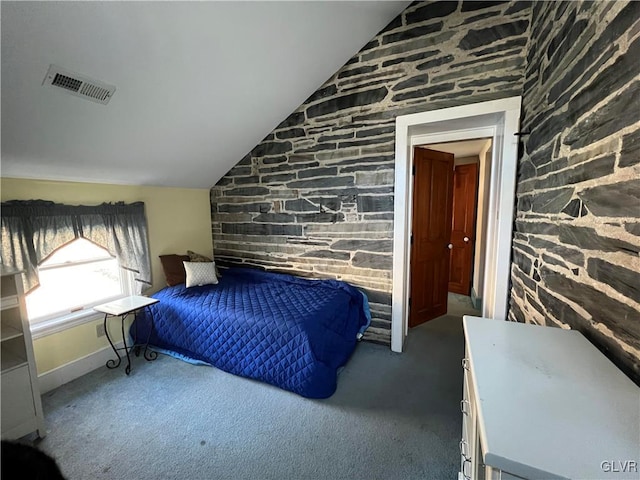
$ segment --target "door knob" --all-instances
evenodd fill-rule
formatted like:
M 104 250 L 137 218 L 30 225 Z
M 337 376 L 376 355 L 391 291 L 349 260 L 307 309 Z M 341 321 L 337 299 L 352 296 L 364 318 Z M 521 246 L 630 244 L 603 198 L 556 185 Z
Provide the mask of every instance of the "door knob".
M 447 247 L 448 249 L 452 250 L 453 248 L 453 244 L 451 243 L 449 243 Z
M 469 242 L 470 238 L 465 236 L 463 239 L 464 242 L 467 243 Z

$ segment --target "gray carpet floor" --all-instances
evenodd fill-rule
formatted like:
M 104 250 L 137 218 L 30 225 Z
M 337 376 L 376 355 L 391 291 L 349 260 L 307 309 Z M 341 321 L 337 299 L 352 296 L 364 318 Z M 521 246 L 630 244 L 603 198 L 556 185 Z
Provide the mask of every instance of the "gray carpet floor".
M 463 338 L 460 314 L 473 312 L 468 297 L 451 296 L 449 314 L 410 331 L 404 354 L 397 354 L 380 345 L 361 342 L 339 377 L 337 392 L 327 400 L 310 400 L 252 380 L 240 378 L 211 367 L 191 365 L 161 354 L 154 363 L 135 358 L 131 375 L 126 377 L 122 368 L 111 371 L 103 367 L 42 396 L 48 435 L 35 445 L 55 458 L 68 480 L 95 479 L 388 479 L 435 479 L 456 478 L 459 467 L 458 443 L 461 435 L 460 401 L 462 393 Z

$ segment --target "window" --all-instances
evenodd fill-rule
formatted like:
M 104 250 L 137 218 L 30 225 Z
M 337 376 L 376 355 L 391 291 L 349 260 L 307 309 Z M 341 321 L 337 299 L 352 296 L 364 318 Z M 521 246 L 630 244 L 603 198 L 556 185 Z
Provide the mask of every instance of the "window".
M 86 312 L 96 305 L 131 294 L 131 274 L 119 266 L 117 260 L 104 249 L 85 239 L 79 238 L 67 244 L 56 251 L 38 266 L 39 286 L 26 295 L 26 301 L 29 318 L 33 324 L 79 312 Z
M 13 200 L 2 203 L 0 212 L 1 226 L 0 230 L 1 238 L 0 261 L 7 270 L 23 270 L 23 282 L 26 292 L 39 285 L 39 269 L 52 253 L 65 246 L 74 239 L 86 239 L 106 249 L 110 255 L 117 259 L 119 266 L 132 273 L 132 283 L 135 293 L 141 293 L 143 289 L 151 285 L 151 268 L 148 244 L 147 224 L 143 202 L 128 204 L 122 202 L 101 204 L 93 206 L 79 205 L 65 205 L 43 200 Z M 73 257 L 74 262 L 79 260 Z

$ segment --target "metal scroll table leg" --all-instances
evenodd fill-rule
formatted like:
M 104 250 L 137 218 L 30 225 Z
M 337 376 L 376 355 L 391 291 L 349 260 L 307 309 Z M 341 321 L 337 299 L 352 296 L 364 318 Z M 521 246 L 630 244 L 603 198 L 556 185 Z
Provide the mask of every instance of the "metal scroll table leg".
M 152 350 L 149 350 L 148 345 L 149 347 L 149 342 L 154 331 L 154 319 L 152 309 L 147 305 L 147 310 L 149 314 L 150 323 L 150 327 L 144 347 L 144 358 L 148 361 L 153 361 L 158 357 L 158 353 Z
M 127 316 L 127 314 L 125 314 L 121 316 L 121 329 L 124 346 L 124 349 L 126 353 L 127 359 L 127 365 L 125 369 L 126 376 L 127 375 L 129 375 L 131 370 L 131 361 L 129 352 L 129 348 L 127 344 L 124 325 L 125 325 L 125 320 Z
M 133 353 L 134 351 L 136 357 L 138 357 L 140 353 L 141 348 L 141 344 L 139 343 L 138 336 L 138 321 L 137 323 L 138 315 L 138 311 L 134 311 L 133 316 L 134 314 L 134 319 L 132 324 L 133 328 L 133 335 L 132 339 L 133 345 Z
M 105 334 L 109 342 L 109 343 L 117 357 L 117 360 L 113 359 L 109 359 L 106 363 L 107 368 L 113 369 L 118 367 L 121 362 L 121 358 L 116 347 L 110 337 L 108 328 L 107 327 L 107 322 L 108 314 L 105 314 L 104 319 L 104 326 Z

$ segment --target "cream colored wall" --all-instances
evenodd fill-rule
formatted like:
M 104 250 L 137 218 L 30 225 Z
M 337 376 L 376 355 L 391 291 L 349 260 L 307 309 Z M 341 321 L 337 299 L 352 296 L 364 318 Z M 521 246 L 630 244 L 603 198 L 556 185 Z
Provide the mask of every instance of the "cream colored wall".
M 477 220 L 476 225 L 476 254 L 474 258 L 474 268 L 472 288 L 472 299 L 483 298 L 485 267 L 485 252 L 487 240 L 487 232 L 489 216 L 488 212 L 489 208 L 489 194 L 491 175 L 491 161 L 492 157 L 491 142 L 490 138 L 480 153 L 480 164 L 478 188 Z M 483 252 L 479 256 L 478 252 Z
M 138 201 L 144 202 L 148 225 L 153 285 L 145 294 L 153 293 L 166 285 L 158 255 L 170 253 L 184 253 L 189 249 L 210 256 L 213 252 L 211 229 L 209 189 L 192 189 L 64 182 L 24 179 L 1 178 L 0 183 L 0 196 L 2 201 L 40 199 L 75 205 L 93 205 L 105 202 L 123 201 L 127 203 Z M 34 347 L 39 375 L 86 356 L 108 346 L 106 337 L 97 337 L 96 326 L 102 320 L 96 320 L 79 326 L 34 340 Z

